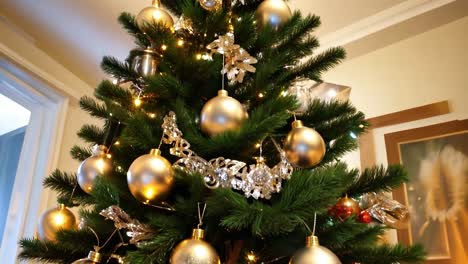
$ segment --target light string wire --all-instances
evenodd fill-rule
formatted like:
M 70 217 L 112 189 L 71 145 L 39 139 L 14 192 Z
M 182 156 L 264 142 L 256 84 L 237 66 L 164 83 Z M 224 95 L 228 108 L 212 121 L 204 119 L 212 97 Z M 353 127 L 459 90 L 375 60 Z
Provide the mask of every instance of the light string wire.
M 96 238 L 97 242 L 97 246 L 95 246 L 96 253 L 97 252 L 101 249 L 105 247 L 111 239 L 118 231 L 118 229 L 116 228 L 104 243 L 101 247 L 100 245 L 100 241 L 99 237 L 93 228 L 89 227 L 87 228 L 93 233 Z M 122 240 L 122 236 L 120 234 L 120 236 Z

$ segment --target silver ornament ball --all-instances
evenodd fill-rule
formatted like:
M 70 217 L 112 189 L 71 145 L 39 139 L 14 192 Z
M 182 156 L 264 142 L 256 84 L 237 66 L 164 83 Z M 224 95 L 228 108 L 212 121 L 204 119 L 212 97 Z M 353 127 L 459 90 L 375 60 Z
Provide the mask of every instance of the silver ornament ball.
M 149 49 L 145 49 L 142 54 L 137 56 L 133 59 L 132 66 L 135 71 L 139 74 L 144 77 L 148 77 L 153 76 L 156 74 L 159 61 L 157 59 L 156 54 L 153 50 Z
M 206 9 L 205 10 L 211 11 L 218 10 L 221 6 L 222 8 L 222 0 L 199 0 L 199 2 L 202 8 Z
M 94 182 L 97 177 L 101 175 L 106 175 L 110 171 L 111 167 L 111 162 L 106 153 L 107 147 L 103 145 L 95 145 L 93 148 L 91 157 L 88 158 L 83 161 L 78 168 L 77 173 L 77 177 L 78 183 L 82 190 L 90 194 L 94 186 Z
M 229 96 L 226 90 L 219 90 L 217 96 L 211 99 L 203 106 L 200 117 L 201 128 L 203 132 L 211 136 L 228 131 L 238 130 L 241 126 L 248 116 L 247 113 L 241 103 L 235 99 Z
M 160 149 L 152 149 L 150 153 L 139 157 L 132 163 L 127 173 L 127 180 L 130 191 L 136 199 L 143 203 L 149 204 L 160 201 L 168 194 L 173 183 L 174 177 L 174 172 L 171 163 L 160 155 Z
M 258 27 L 260 28 L 264 27 L 268 25 L 274 29 L 278 29 L 284 25 L 288 21 L 292 15 L 291 11 L 289 7 L 285 1 L 281 0 L 264 0 L 258 7 L 256 11 L 256 19 Z
M 289 262 L 289 264 L 341 264 L 341 262 L 337 256 L 331 251 L 325 247 L 319 245 L 318 237 L 314 236 L 309 236 L 306 240 L 306 247 L 300 250 L 296 253 L 294 255 Z

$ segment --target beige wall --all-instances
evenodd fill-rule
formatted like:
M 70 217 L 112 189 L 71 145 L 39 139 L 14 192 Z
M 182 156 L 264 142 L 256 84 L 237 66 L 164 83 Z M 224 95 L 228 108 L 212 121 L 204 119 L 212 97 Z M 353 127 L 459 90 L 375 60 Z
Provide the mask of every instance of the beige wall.
M 92 122 L 90 116 L 80 110 L 78 103 L 79 97 L 86 94 L 92 94 L 92 88 L 86 83 L 81 80 L 71 72 L 51 58 L 43 51 L 39 49 L 35 46 L 33 41 L 10 25 L 0 19 L 0 45 L 16 53 L 21 60 L 13 63 L 21 66 L 26 65 L 37 70 L 49 85 L 56 91 L 69 99 L 68 109 L 66 115 L 65 125 L 58 161 L 57 167 L 62 170 L 72 172 L 76 170 L 78 162 L 73 160 L 69 152 L 73 145 L 81 142 L 76 134 L 82 124 Z M 44 190 L 43 197 L 48 197 L 47 203 L 52 206 L 56 203 L 54 195 Z
M 329 72 L 324 78 L 329 82 L 348 85 L 352 87 L 351 100 L 359 110 L 363 111 L 368 118 L 448 99 L 451 107 L 452 114 L 443 116 L 375 130 L 376 151 L 377 161 L 386 164 L 386 157 L 383 134 L 390 132 L 456 119 L 464 119 L 468 117 L 468 16 L 461 19 L 368 54 L 347 61 Z M 346 160 L 354 167 L 359 167 L 359 155 L 355 152 L 347 156 Z

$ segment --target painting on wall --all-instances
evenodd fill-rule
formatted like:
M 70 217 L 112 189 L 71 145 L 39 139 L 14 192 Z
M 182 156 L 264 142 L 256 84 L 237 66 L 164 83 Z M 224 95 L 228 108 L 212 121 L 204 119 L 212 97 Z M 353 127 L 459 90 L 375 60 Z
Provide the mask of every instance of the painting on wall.
M 407 244 L 423 244 L 428 254 L 428 263 L 436 264 L 468 263 L 468 212 L 468 119 L 453 121 L 429 126 L 386 134 L 385 140 L 389 164 L 402 163 L 407 170 L 410 182 L 395 190 L 393 194 L 395 199 L 408 206 L 411 217 L 410 223 L 407 229 L 398 230 L 398 241 Z

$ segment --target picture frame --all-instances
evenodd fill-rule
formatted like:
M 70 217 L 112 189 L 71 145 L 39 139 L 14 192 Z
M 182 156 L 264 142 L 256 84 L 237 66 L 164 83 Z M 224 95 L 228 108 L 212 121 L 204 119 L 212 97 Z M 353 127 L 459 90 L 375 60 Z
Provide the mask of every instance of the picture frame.
M 468 263 L 468 258 L 465 252 L 468 248 L 468 209 L 468 192 L 467 188 L 468 176 L 468 119 L 452 121 L 390 133 L 384 135 L 388 164 L 403 164 L 407 169 L 410 182 L 401 186 L 393 191 L 393 198 L 408 207 L 411 216 L 408 228 L 397 230 L 398 242 L 408 245 L 419 243 L 423 245 L 427 252 L 427 263 L 434 264 L 445 264 Z

